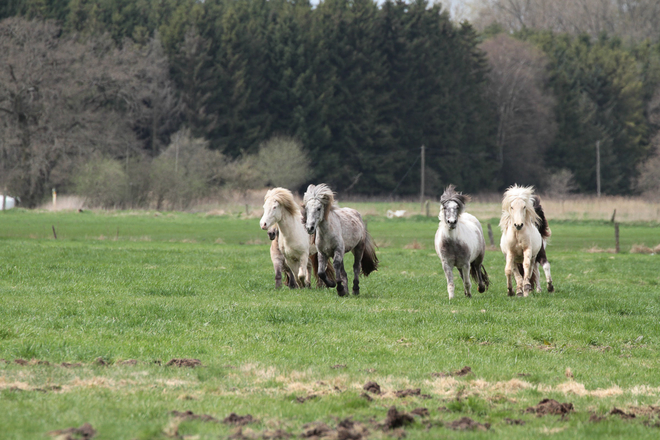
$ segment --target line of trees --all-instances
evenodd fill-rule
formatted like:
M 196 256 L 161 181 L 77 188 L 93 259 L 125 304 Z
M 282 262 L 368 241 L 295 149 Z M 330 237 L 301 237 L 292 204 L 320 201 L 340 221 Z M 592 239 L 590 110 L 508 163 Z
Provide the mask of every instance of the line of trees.
M 10 0 L 0 10 L 0 80 L 0 182 L 30 206 L 37 203 L 55 186 L 87 195 L 105 205 L 185 207 L 186 202 L 222 185 L 244 190 L 258 185 L 275 184 L 290 175 L 292 189 L 309 181 L 325 181 L 338 191 L 373 195 L 414 194 L 420 178 L 415 164 L 421 144 L 427 147 L 426 187 L 430 196 L 450 182 L 469 192 L 499 190 L 512 183 L 534 184 L 547 190 L 595 192 L 595 142 L 601 145 L 603 192 L 613 194 L 652 191 L 658 179 L 652 165 L 657 144 L 660 79 L 660 45 L 654 40 L 622 39 L 602 33 L 592 36 L 536 29 L 501 18 L 506 1 L 494 1 L 488 24 L 480 33 L 468 23 L 454 24 L 440 5 L 421 1 L 387 1 L 380 5 L 371 0 L 327 0 L 314 7 L 308 1 L 260 0 Z M 101 196 L 99 188 L 114 188 Z

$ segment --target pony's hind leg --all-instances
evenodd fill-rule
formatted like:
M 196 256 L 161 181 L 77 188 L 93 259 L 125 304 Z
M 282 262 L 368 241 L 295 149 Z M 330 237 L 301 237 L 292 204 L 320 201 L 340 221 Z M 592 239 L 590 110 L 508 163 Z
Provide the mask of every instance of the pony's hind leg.
M 512 283 L 512 277 L 515 266 L 512 253 L 508 252 L 506 256 L 505 274 L 507 282 L 507 286 L 508 296 L 514 296 L 514 293 Z
M 359 276 L 361 269 L 361 263 L 364 252 L 364 245 L 362 244 L 355 247 L 352 252 L 354 256 L 354 260 L 353 269 L 354 273 L 353 288 L 353 294 L 358 296 L 360 292 L 359 285 Z
M 446 278 L 447 282 L 447 289 L 450 300 L 454 298 L 455 287 L 454 283 L 453 274 L 453 266 L 447 263 L 443 259 L 442 263 Z
M 336 286 L 337 288 L 337 292 L 339 296 L 343 296 L 347 295 L 346 286 L 348 283 L 347 279 L 347 275 L 344 268 L 343 253 L 339 249 L 335 251 L 333 259 L 333 265 L 335 270 L 337 282 Z
M 554 292 L 554 286 L 552 281 L 551 272 L 551 267 L 549 262 L 545 256 L 544 256 L 538 260 L 538 263 L 542 265 L 545 275 L 547 283 L 547 291 L 550 293 Z M 538 281 L 540 286 L 540 275 L 539 273 Z
M 466 297 L 471 298 L 471 291 L 470 270 L 470 266 L 471 265 L 467 264 L 460 268 L 459 267 L 459 272 L 463 280 L 464 288 L 464 292 Z

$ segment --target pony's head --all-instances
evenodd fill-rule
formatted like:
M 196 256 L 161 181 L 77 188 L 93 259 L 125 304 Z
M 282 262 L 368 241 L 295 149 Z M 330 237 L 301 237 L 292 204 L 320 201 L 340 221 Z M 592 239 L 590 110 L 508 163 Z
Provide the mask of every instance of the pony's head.
M 458 217 L 462 214 L 465 208 L 465 203 L 470 200 L 469 196 L 455 191 L 455 185 L 449 185 L 445 190 L 440 199 L 441 207 L 439 215 L 439 220 L 445 222 L 449 228 L 453 230 L 456 226 L 458 221 Z
M 329 213 L 333 208 L 334 200 L 334 192 L 325 184 L 320 184 L 318 185 L 309 185 L 303 197 L 303 203 L 306 214 L 306 219 L 305 226 L 309 235 L 314 234 L 319 223 L 324 220 L 327 220 Z
M 292 194 L 288 189 L 282 188 L 273 188 L 266 193 L 264 200 L 264 213 L 260 221 L 260 225 L 263 230 L 267 230 L 272 226 L 282 220 L 283 213 L 287 213 L 295 217 L 300 217 L 300 210 L 295 201 Z
M 504 231 L 510 226 L 514 227 L 519 231 L 526 225 L 535 227 L 535 224 L 539 221 L 539 217 L 534 208 L 534 190 L 533 186 L 526 187 L 514 185 L 505 190 L 502 205 L 502 216 L 500 222 L 500 226 Z
M 279 232 L 279 230 L 276 224 L 275 224 L 268 228 L 267 233 L 271 241 L 275 240 L 278 236 Z

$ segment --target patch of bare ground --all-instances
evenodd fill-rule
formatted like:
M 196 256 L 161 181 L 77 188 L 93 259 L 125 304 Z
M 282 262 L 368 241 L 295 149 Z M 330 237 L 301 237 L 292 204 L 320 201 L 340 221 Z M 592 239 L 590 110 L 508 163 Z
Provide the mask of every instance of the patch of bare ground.
M 404 412 L 399 412 L 395 406 L 391 406 L 388 411 L 386 418 L 382 425 L 384 430 L 392 430 L 409 425 L 415 421 L 414 416 L 408 413 Z
M 410 410 L 410 414 L 415 415 L 422 417 L 426 417 L 430 414 L 428 409 L 423 407 L 418 407 L 420 408 L 416 408 L 411 411 Z
M 88 422 L 77 428 L 73 427 L 65 429 L 52 431 L 48 432 L 48 435 L 53 437 L 57 440 L 78 440 L 91 439 L 96 436 L 96 431 Z
M 457 430 L 477 430 L 486 431 L 491 428 L 489 423 L 481 424 L 468 417 L 462 417 L 462 418 L 446 424 L 445 426 L 450 429 Z
M 417 389 L 409 389 L 399 390 L 395 391 L 395 395 L 400 398 L 402 398 L 410 396 L 418 396 L 424 399 L 430 399 L 433 397 L 427 394 L 421 394 L 421 389 L 419 388 L 415 388 Z
M 174 358 L 172 359 L 166 363 L 166 366 L 186 367 L 190 367 L 194 368 L 195 367 L 202 366 L 202 365 L 201 361 L 197 359 L 179 358 Z
M 175 417 L 184 420 L 199 420 L 205 422 L 211 422 L 218 423 L 219 421 L 218 419 L 212 416 L 205 414 L 200 414 L 202 415 L 194 414 L 191 410 L 181 412 L 181 411 L 174 410 L 169 413 Z
M 616 407 L 615 407 L 610 411 L 609 415 L 616 415 L 620 416 L 621 419 L 629 419 L 636 418 L 636 415 L 633 413 L 627 413 L 620 409 Z
M 233 425 L 242 426 L 256 421 L 251 414 L 243 415 L 245 416 L 240 416 L 233 412 L 223 419 L 223 423 Z
M 300 436 L 301 438 L 316 439 L 320 439 L 324 438 L 328 439 L 347 440 L 359 440 L 367 437 L 369 433 L 368 429 L 364 424 L 354 421 L 349 417 L 339 422 L 335 428 L 332 428 L 325 423 L 321 422 L 315 422 L 303 425 L 303 431 Z
M 453 376 L 460 377 L 465 376 L 473 373 L 471 367 L 465 365 L 462 369 L 451 372 L 436 372 L 431 374 L 432 377 L 441 377 L 439 378 L 446 377 L 455 377 Z
M 127 366 L 132 366 L 137 365 L 138 361 L 135 359 L 127 359 L 129 360 L 124 360 L 117 362 L 118 365 Z
M 567 416 L 570 412 L 574 411 L 574 407 L 572 403 L 561 403 L 553 399 L 546 399 L 541 400 L 536 406 L 526 408 L 524 412 L 536 414 L 537 416 L 552 415 L 561 415 L 562 417 Z
M 310 394 L 306 396 L 300 396 L 296 397 L 296 402 L 301 403 L 303 403 L 309 400 L 313 400 L 318 398 L 319 396 L 315 394 Z
M 520 419 L 516 419 L 504 418 L 503 421 L 508 424 L 511 425 L 521 425 L 519 426 L 525 425 L 525 421 L 524 421 Z
M 364 390 L 371 393 L 379 395 L 380 393 L 381 395 L 381 388 L 379 384 L 373 381 L 368 381 L 363 387 Z

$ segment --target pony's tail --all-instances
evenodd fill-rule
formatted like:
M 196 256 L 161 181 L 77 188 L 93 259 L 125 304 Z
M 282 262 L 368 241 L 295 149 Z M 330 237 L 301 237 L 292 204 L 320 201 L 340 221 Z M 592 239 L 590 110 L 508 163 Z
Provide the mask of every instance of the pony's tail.
M 485 290 L 489 289 L 490 282 L 489 277 L 483 264 L 478 265 L 480 266 L 471 265 L 470 270 L 470 275 L 473 280 L 479 284 L 482 282 L 485 286 Z
M 368 231 L 366 231 L 365 246 L 361 261 L 361 273 L 365 276 L 367 276 L 378 269 L 379 261 L 375 252 L 375 245 L 371 236 Z
M 551 236 L 551 232 L 546 218 L 544 212 L 540 203 L 540 197 L 535 195 L 533 198 L 533 206 L 535 211 L 539 218 L 539 221 L 536 226 L 543 239 L 546 240 Z

